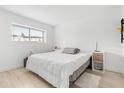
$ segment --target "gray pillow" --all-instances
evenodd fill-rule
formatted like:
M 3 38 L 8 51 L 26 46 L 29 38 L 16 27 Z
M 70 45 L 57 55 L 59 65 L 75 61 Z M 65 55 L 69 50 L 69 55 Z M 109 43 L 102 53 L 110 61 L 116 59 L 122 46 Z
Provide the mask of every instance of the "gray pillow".
M 80 51 L 80 49 L 79 48 L 75 48 L 75 54 L 79 53 Z
M 76 54 L 80 52 L 80 49 L 76 48 L 64 48 L 63 53 L 72 54 Z

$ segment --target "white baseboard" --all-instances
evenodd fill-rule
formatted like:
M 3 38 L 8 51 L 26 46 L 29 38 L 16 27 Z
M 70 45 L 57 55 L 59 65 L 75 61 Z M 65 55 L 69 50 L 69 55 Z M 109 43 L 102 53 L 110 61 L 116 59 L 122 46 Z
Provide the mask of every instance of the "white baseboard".
M 23 66 L 23 64 L 16 63 L 14 64 L 2 65 L 0 67 L 0 72 L 8 71 L 14 69 L 19 68 Z
M 115 70 L 111 69 L 105 69 L 105 71 L 109 71 L 122 74 L 124 75 L 122 72 L 122 71 Z

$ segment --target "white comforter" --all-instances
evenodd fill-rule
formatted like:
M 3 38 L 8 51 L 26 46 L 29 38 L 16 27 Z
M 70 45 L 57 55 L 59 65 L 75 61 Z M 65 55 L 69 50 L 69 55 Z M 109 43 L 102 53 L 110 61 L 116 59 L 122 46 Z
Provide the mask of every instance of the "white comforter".
M 29 57 L 28 60 L 26 68 L 38 74 L 39 75 L 54 86 L 57 87 L 65 88 L 69 87 L 69 76 L 73 74 L 74 70 L 75 71 L 89 59 L 91 55 L 91 53 L 80 53 L 75 55 L 62 53 L 60 52 L 50 52 L 46 53 L 34 54 Z

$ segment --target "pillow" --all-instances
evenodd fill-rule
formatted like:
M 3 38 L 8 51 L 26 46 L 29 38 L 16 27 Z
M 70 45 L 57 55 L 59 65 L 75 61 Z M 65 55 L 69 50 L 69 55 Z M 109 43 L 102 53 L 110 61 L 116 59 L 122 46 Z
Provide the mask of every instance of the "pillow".
M 72 54 L 76 54 L 80 52 L 80 49 L 76 48 L 64 48 L 63 53 Z
M 75 54 L 79 53 L 80 51 L 80 49 L 79 48 L 75 48 Z

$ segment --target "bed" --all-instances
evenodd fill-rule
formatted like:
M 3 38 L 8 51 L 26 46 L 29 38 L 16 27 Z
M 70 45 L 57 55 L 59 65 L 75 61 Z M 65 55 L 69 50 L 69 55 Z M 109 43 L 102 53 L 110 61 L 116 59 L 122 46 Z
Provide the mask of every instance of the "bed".
M 37 74 L 47 81 L 48 82 L 55 87 L 60 88 L 68 88 L 72 82 L 74 82 L 80 75 L 88 66 L 90 64 L 90 60 L 89 62 L 91 55 L 92 57 L 92 53 L 90 52 L 81 52 L 77 54 L 69 54 L 63 53 L 60 51 L 52 51 L 54 52 L 50 52 L 44 53 L 34 54 L 29 57 L 27 62 L 26 69 L 27 69 Z

